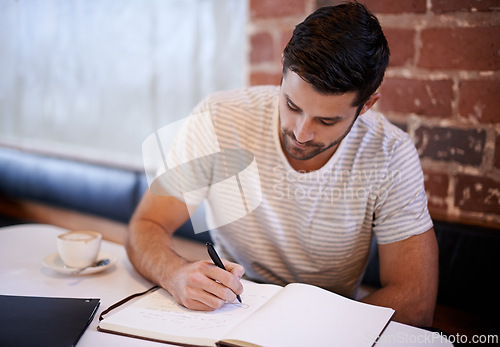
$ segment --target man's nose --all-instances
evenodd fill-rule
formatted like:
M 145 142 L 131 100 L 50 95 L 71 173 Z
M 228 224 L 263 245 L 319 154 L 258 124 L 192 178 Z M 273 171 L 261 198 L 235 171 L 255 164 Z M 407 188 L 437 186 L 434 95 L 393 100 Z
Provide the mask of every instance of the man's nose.
M 303 143 L 304 143 L 313 139 L 314 137 L 313 127 L 311 123 L 311 121 L 308 116 L 304 116 L 297 120 L 297 121 L 294 132 L 295 137 L 298 142 Z

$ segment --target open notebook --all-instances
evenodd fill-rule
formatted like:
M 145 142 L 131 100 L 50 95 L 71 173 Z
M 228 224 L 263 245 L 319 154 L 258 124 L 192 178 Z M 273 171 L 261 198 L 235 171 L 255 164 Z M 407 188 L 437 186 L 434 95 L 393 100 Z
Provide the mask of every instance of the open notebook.
M 334 346 L 372 346 L 392 317 L 394 310 L 362 303 L 341 296 L 314 286 L 296 283 L 283 287 L 266 284 L 258 284 L 248 281 L 242 281 L 244 288 L 241 302 L 226 303 L 220 309 L 210 312 L 202 312 L 189 310 L 176 303 L 172 296 L 163 289 L 159 289 L 120 307 L 106 316 L 99 324 L 99 330 L 158 341 L 184 345 L 209 346 L 318 346 L 327 344 Z

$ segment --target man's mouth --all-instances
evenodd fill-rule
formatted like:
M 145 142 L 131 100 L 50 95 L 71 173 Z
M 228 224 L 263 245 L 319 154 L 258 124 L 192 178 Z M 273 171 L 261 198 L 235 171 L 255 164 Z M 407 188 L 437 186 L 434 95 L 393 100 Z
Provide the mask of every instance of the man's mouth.
M 293 133 L 286 132 L 285 134 L 293 145 L 295 147 L 302 150 L 307 149 L 318 148 L 323 147 L 319 145 L 310 141 L 302 142 L 300 142 L 298 141 Z
M 307 149 L 305 148 L 311 147 L 306 144 L 308 143 L 301 143 L 294 139 L 292 139 L 292 141 L 295 147 L 302 149 Z

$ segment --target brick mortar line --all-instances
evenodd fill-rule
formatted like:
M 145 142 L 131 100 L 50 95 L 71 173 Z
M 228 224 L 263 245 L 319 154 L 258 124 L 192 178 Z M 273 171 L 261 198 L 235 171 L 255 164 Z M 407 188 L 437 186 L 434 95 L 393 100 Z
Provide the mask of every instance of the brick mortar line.
M 444 14 L 427 13 L 423 14 L 405 13 L 401 14 L 376 14 L 383 29 L 387 28 L 396 29 L 409 29 L 420 30 L 438 28 L 446 28 L 450 29 L 461 28 L 475 28 L 500 27 L 500 16 L 498 11 L 491 12 L 471 13 L 463 12 L 459 12 Z M 259 18 L 255 19 L 249 18 L 247 24 L 247 30 L 249 34 L 269 31 L 284 30 L 293 30 L 298 23 L 305 19 L 307 15 L 305 12 L 303 15 L 298 15 L 282 17 L 277 17 Z
M 411 13 L 387 14 L 375 13 L 383 28 L 399 28 L 403 29 L 428 28 L 466 28 L 489 27 L 496 27 L 500 26 L 500 20 L 499 11 L 483 12 L 463 12 L 459 11 L 442 14 L 429 12 L 425 13 Z M 300 15 L 282 16 L 258 18 L 248 18 L 247 25 L 251 33 L 256 32 L 271 30 L 278 28 L 283 29 L 292 29 L 310 13 L 306 12 Z
M 460 119 L 459 105 L 460 99 L 460 80 L 457 76 L 453 76 L 455 77 L 452 77 L 452 85 L 451 90 L 452 88 L 451 105 L 451 119 L 458 120 Z
M 448 184 L 447 195 L 445 199 L 447 206 L 446 211 L 447 215 L 455 216 L 459 216 L 459 209 L 456 208 L 454 199 L 455 197 L 456 177 L 447 173 L 448 179 Z M 457 213 L 454 211 L 458 209 Z
M 426 13 L 432 13 L 432 0 L 426 0 Z
M 411 112 L 384 111 L 376 110 L 382 113 L 390 120 L 398 121 L 401 120 L 406 120 L 409 127 L 410 122 L 416 122 L 420 125 L 421 122 L 425 122 L 425 125 L 436 127 L 461 129 L 463 130 L 476 129 L 483 129 L 487 131 L 490 130 L 494 133 L 500 133 L 500 121 L 495 123 L 482 123 L 475 121 L 471 121 L 463 117 L 457 118 L 444 118 L 437 116 L 431 116 L 419 114 Z
M 457 78 L 461 80 L 492 80 L 492 81 L 500 79 L 500 71 L 496 70 L 481 70 L 437 69 L 422 68 L 415 66 L 402 66 L 400 67 L 389 67 L 386 72 L 385 77 L 394 78 L 403 78 L 419 80 L 444 80 Z
M 260 72 L 277 73 L 281 73 L 282 66 L 280 60 L 279 60 L 275 62 L 267 62 L 257 63 L 251 64 L 250 68 L 250 72 Z
M 273 17 L 254 20 L 250 18 L 247 23 L 247 29 L 249 34 L 269 31 L 274 30 L 285 30 L 289 29 L 291 30 L 307 16 L 303 15 L 302 16 L 284 17 Z
M 485 178 L 489 179 L 496 182 L 500 182 L 494 172 L 488 172 L 486 173 L 481 170 L 481 168 L 459 163 L 454 161 L 450 161 L 446 162 L 436 160 L 428 158 L 420 158 L 421 163 L 423 171 L 431 172 L 435 173 L 446 174 L 450 181 L 458 175 L 465 175 L 474 177 Z M 453 191 L 451 195 L 453 195 Z
M 423 14 L 408 13 L 396 14 L 376 14 L 383 29 L 388 28 L 415 29 L 442 28 L 467 28 L 490 27 L 496 27 L 500 26 L 500 17 L 499 12 L 495 11 L 491 12 L 456 12 L 444 14 L 427 13 Z
M 495 151 L 496 143 L 495 145 L 496 135 L 496 129 L 492 127 L 488 127 L 486 130 L 486 134 L 485 143 L 483 151 L 483 156 L 482 165 L 484 168 L 483 174 L 490 175 L 490 173 L 493 177 L 493 173 L 495 166 Z M 500 181 L 498 175 L 495 175 L 495 181 Z M 500 124 L 496 127 L 500 129 Z
M 461 81 L 472 81 L 476 80 L 489 81 L 495 81 L 500 79 L 500 71 L 486 70 L 472 70 L 442 69 L 436 70 L 411 66 L 404 66 L 400 67 L 389 67 L 386 72 L 385 78 L 399 78 L 412 79 L 422 81 L 428 81 L 449 80 L 458 79 Z M 281 60 L 279 57 L 275 57 L 274 61 L 270 61 L 255 63 L 249 63 L 251 71 L 281 72 Z M 277 47 L 275 46 L 276 51 L 278 51 Z
M 415 30 L 414 41 L 414 51 L 412 63 L 413 66 L 417 66 L 419 61 L 420 61 L 421 52 L 423 45 L 421 38 L 421 29 L 419 28 Z

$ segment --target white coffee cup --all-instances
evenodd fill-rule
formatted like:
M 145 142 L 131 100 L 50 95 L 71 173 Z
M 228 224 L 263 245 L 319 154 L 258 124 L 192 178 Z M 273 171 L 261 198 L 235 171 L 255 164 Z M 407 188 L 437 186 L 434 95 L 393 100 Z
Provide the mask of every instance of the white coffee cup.
M 92 265 L 95 262 L 100 250 L 102 235 L 96 231 L 77 230 L 58 235 L 57 240 L 57 246 L 59 255 L 65 266 L 75 268 L 81 268 Z

